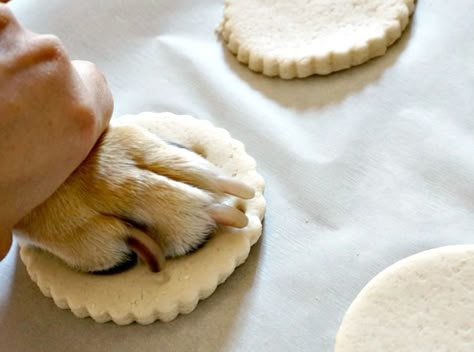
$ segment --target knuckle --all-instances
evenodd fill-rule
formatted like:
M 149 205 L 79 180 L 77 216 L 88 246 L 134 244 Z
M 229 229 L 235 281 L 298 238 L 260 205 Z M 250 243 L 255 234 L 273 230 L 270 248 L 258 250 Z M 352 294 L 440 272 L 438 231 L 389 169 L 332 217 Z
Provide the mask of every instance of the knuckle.
M 6 60 L 8 69 L 13 72 L 29 68 L 37 65 L 48 64 L 52 64 L 57 66 L 56 69 L 68 66 L 66 52 L 61 42 L 57 37 L 50 35 L 32 35 L 34 36 L 26 37 L 25 41 L 20 42 L 12 53 Z
M 97 127 L 97 120 L 95 111 L 92 106 L 85 104 L 77 104 L 75 108 L 75 118 L 77 126 L 80 131 L 86 134 L 85 137 L 95 138 Z
M 66 51 L 62 43 L 59 38 L 53 35 L 37 35 L 33 40 L 32 46 L 40 58 L 46 60 L 50 60 L 54 59 L 56 60 L 60 59 L 67 58 Z
M 74 123 L 76 127 L 77 133 L 79 134 L 85 148 L 89 148 L 96 144 L 101 135 L 103 131 L 101 127 L 98 115 L 95 110 L 93 106 L 81 103 L 75 106 L 73 114 Z
M 11 24 L 17 24 L 17 22 L 11 10 L 6 6 L 1 6 L 0 4 L 0 30 L 4 29 L 5 28 Z

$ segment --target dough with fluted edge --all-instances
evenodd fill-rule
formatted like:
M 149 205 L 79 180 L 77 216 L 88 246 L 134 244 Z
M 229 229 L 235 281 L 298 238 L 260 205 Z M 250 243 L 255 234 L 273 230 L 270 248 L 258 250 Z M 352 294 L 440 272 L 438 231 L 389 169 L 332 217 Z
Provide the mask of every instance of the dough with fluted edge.
M 224 18 L 219 30 L 227 46 L 240 62 L 248 65 L 250 69 L 268 76 L 279 76 L 284 79 L 299 78 L 317 74 L 323 75 L 364 63 L 370 59 L 384 54 L 389 46 L 399 38 L 409 22 L 409 17 L 414 9 L 414 0 L 257 0 L 225 0 Z
M 236 206 L 244 210 L 249 220 L 248 226 L 242 229 L 219 227 L 217 231 L 201 249 L 189 255 L 167 260 L 165 270 L 159 273 L 151 273 L 143 263 L 123 273 L 106 276 L 101 276 L 75 271 L 53 256 L 34 247 L 26 246 L 21 248 L 20 254 L 30 276 L 37 284 L 45 296 L 52 297 L 58 307 L 71 310 L 78 317 L 91 317 L 98 322 L 112 321 L 121 325 L 137 322 L 141 324 L 150 324 L 156 320 L 169 321 L 181 313 L 188 313 L 195 309 L 198 301 L 211 295 L 248 256 L 250 248 L 259 238 L 262 232 L 262 221 L 265 210 L 265 201 L 263 197 L 264 181 L 256 171 L 256 161 L 247 154 L 242 143 L 232 138 L 226 130 L 214 127 L 211 123 L 188 116 L 180 116 L 169 113 L 143 113 L 136 116 L 128 115 L 113 121 L 114 124 L 136 122 L 166 140 L 177 142 L 192 149 L 220 168 L 224 174 L 235 177 L 251 186 L 255 189 L 255 198 L 247 200 L 229 200 Z

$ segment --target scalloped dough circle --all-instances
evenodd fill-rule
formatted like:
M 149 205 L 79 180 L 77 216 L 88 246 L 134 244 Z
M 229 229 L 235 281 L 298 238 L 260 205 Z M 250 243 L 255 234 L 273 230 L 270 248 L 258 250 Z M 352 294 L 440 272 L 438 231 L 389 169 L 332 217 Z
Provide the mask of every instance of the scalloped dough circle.
M 335 352 L 387 352 L 414 351 L 418 352 L 441 351 L 472 352 L 473 348 L 474 334 L 472 315 L 474 308 L 474 245 L 458 245 L 438 248 L 420 253 L 404 259 L 388 268 L 371 280 L 356 298 L 348 310 L 337 335 Z
M 129 115 L 113 121 L 114 124 L 138 124 L 159 135 L 166 140 L 175 141 L 194 150 L 222 169 L 224 173 L 243 181 L 255 188 L 256 194 L 254 198 L 249 200 L 229 200 L 229 203 L 244 210 L 249 219 L 249 225 L 242 229 L 220 227 L 203 248 L 190 255 L 168 260 L 164 271 L 158 274 L 152 273 L 142 264 L 120 274 L 105 276 L 76 272 L 51 255 L 38 249 L 28 246 L 22 247 L 20 254 L 30 276 L 37 284 L 44 295 L 53 298 L 57 306 L 64 309 L 68 308 L 78 317 L 91 317 L 98 322 L 106 322 L 110 320 L 120 325 L 126 325 L 136 321 L 141 324 L 150 324 L 157 320 L 170 321 L 181 313 L 185 314 L 194 310 L 198 301 L 211 295 L 219 284 L 225 281 L 236 268 L 247 259 L 251 246 L 260 238 L 262 230 L 262 221 L 265 210 L 265 201 L 263 197 L 264 182 L 261 176 L 257 173 L 255 160 L 247 154 L 242 143 L 232 138 L 226 130 L 215 127 L 206 121 L 196 119 L 190 116 L 180 116 L 169 113 L 143 113 L 135 116 Z
M 240 62 L 248 65 L 250 69 L 268 76 L 279 76 L 284 79 L 301 78 L 316 74 L 323 75 L 364 63 L 370 59 L 384 54 L 389 46 L 395 42 L 409 23 L 409 18 L 415 7 L 414 0 L 235 0 L 225 0 L 224 18 L 220 31 L 230 51 L 235 54 Z

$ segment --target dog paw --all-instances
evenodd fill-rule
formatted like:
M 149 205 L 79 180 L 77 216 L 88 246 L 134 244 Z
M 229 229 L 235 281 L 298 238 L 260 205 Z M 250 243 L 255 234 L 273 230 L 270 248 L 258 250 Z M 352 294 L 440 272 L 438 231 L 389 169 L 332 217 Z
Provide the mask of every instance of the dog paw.
M 231 196 L 246 199 L 254 197 L 254 190 L 239 181 L 221 174 L 220 170 L 201 156 L 175 143 L 164 141 L 159 137 L 137 126 L 117 126 L 109 129 L 100 142 L 80 168 L 76 171 L 72 180 L 69 184 L 77 189 L 87 189 L 84 199 L 93 212 L 100 215 L 89 219 L 90 231 L 102 237 L 101 242 L 106 242 L 108 238 L 121 238 L 120 242 L 139 255 L 153 270 L 162 266 L 165 257 L 172 257 L 186 254 L 201 246 L 218 225 L 240 228 L 247 226 L 248 220 L 245 214 L 239 210 L 224 204 L 226 199 Z M 116 243 L 114 251 L 118 253 L 127 252 Z M 112 246 L 114 242 L 110 241 L 106 247 Z
M 162 269 L 166 257 L 183 255 L 197 249 L 219 225 L 241 228 L 247 226 L 248 220 L 243 212 L 225 204 L 228 197 L 252 198 L 255 192 L 243 183 L 222 174 L 218 168 L 199 155 L 175 143 L 169 142 L 136 125 L 122 125 L 108 128 L 87 158 L 50 199 L 36 209 L 21 222 L 17 229 L 34 244 L 53 253 L 70 265 L 82 271 L 106 271 L 129 264 L 136 253 L 154 272 Z

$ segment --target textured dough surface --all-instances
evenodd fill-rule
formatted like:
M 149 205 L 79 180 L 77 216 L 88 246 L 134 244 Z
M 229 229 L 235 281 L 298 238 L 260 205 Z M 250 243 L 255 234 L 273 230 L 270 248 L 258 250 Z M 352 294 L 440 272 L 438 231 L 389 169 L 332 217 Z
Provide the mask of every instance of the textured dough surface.
M 137 265 L 130 270 L 120 274 L 105 276 L 100 276 L 76 272 L 51 255 L 35 248 L 27 246 L 21 248 L 21 257 L 27 268 L 30 277 L 37 283 L 43 294 L 54 299 L 57 306 L 64 309 L 69 308 L 78 317 L 91 317 L 98 322 L 106 322 L 111 320 L 118 324 L 123 325 L 136 321 L 141 324 L 150 324 L 156 320 L 169 321 L 173 319 L 180 313 L 188 313 L 195 309 L 198 301 L 211 295 L 219 284 L 226 280 L 236 267 L 244 262 L 248 256 L 251 247 L 260 237 L 262 230 L 262 221 L 265 209 L 265 201 L 263 197 L 264 182 L 261 176 L 257 174 L 255 160 L 246 154 L 243 144 L 231 138 L 227 131 L 213 126 L 209 122 L 195 119 L 189 116 L 179 116 L 168 113 L 144 113 L 134 116 L 130 115 L 114 120 L 114 124 L 136 122 L 167 140 L 178 142 L 194 150 L 222 169 L 225 175 L 234 176 L 255 188 L 256 194 L 254 198 L 249 200 L 239 200 L 239 206 L 243 208 L 249 220 L 249 225 L 242 229 L 220 227 L 203 248 L 190 255 L 168 260 L 164 271 L 157 274 L 151 273 L 144 264 Z
M 225 0 L 224 19 L 220 29 L 227 46 L 237 57 L 240 62 L 247 64 L 251 70 L 270 76 L 279 76 L 286 79 L 306 77 L 315 74 L 327 74 L 361 64 L 374 57 L 383 55 L 388 47 L 398 39 L 409 22 L 409 17 L 414 9 L 414 0 Z
M 346 313 L 336 339 L 336 352 L 381 352 L 426 352 L 441 351 L 472 352 L 474 348 L 474 245 L 461 245 L 438 248 L 420 253 L 402 260 L 388 268 L 373 279 L 359 294 Z

